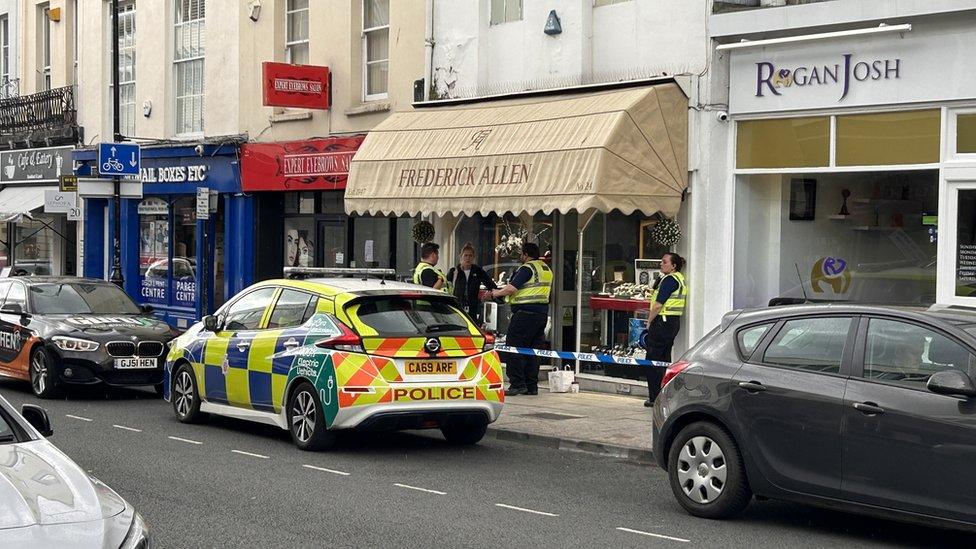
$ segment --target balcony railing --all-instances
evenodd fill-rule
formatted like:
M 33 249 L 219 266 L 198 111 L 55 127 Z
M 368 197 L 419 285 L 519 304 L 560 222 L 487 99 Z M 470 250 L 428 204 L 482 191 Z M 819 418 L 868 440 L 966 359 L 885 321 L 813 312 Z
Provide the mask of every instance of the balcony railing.
M 29 147 L 31 143 L 68 144 L 76 142 L 79 134 L 72 85 L 23 96 L 18 96 L 0 99 L 0 148 L 4 147 L 10 142 L 26 142 Z
M 0 81 L 0 100 L 13 98 L 19 96 L 19 79 L 9 79 L 4 81 Z

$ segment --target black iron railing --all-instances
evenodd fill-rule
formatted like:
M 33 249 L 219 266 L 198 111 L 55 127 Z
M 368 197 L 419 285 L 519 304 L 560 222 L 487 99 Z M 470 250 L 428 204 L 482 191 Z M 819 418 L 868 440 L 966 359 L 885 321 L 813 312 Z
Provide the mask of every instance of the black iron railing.
M 20 136 L 46 130 L 58 130 L 77 127 L 77 115 L 73 98 L 73 86 L 67 86 L 23 96 L 0 99 L 0 140 L 4 136 Z

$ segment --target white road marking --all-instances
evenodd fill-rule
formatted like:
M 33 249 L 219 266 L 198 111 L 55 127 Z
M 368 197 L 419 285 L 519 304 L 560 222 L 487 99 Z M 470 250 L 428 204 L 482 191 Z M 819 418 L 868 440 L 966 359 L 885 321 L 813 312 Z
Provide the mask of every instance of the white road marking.
M 637 530 L 632 529 L 623 527 L 617 527 L 616 529 L 620 531 L 642 535 L 657 538 L 680 542 L 686 543 L 690 543 L 690 540 L 686 539 L 680 538 L 659 534 Z
M 69 414 L 66 414 L 66 417 L 74 419 L 81 420 L 87 422 L 93 422 L 93 419 L 83 417 Z
M 394 487 L 395 486 L 407 489 L 440 495 L 446 495 L 446 492 L 422 488 L 403 484 L 398 483 L 394 483 Z
M 305 464 L 301 465 L 305 468 L 344 476 L 349 476 L 350 473 L 342 471 L 320 467 L 312 465 Z
M 535 510 L 514 506 L 500 503 L 496 503 L 495 506 L 508 509 L 529 513 L 553 517 L 558 517 L 558 514 Z
M 263 459 L 269 459 L 269 456 L 260 454 L 252 453 L 244 451 L 236 450 L 230 450 L 234 453 Z
M 113 427 L 118 428 L 124 430 L 135 432 L 142 432 L 142 430 L 117 424 L 113 424 Z
M 199 441 L 192 440 L 179 437 L 172 436 L 168 436 L 169 439 L 182 442 L 194 444 L 198 445 L 202 445 L 203 443 Z

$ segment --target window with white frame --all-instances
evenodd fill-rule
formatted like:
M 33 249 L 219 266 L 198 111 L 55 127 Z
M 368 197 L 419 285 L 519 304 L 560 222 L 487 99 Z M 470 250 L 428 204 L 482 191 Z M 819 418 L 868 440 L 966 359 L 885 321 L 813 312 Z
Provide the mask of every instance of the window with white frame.
M 41 34 L 42 74 L 42 90 L 50 90 L 52 85 L 51 74 L 51 22 L 49 16 L 49 4 L 44 4 L 38 8 L 41 10 L 41 18 L 40 22 L 41 28 Z
M 594 0 L 594 7 L 598 7 L 627 2 L 634 1 L 632 0 Z
M 119 53 L 119 90 L 120 112 L 120 130 L 123 135 L 132 136 L 135 132 L 135 29 L 135 2 L 131 1 L 119 5 L 118 49 Z
M 294 64 L 307 64 L 309 60 L 309 0 L 287 0 L 285 21 L 286 27 L 286 62 Z
M 204 99 L 205 13 L 205 0 L 176 0 L 175 5 L 176 11 L 174 21 L 174 46 L 176 133 L 180 135 L 202 133 L 204 129 L 203 119 Z
M 522 20 L 523 3 L 522 0 L 491 0 L 490 11 L 490 24 L 494 25 L 509 22 Z
M 0 16 L 0 85 L 6 85 L 10 79 L 9 68 L 9 31 L 8 16 L 4 14 Z
M 386 99 L 388 90 L 389 48 L 389 0 L 363 0 L 363 51 L 364 65 L 363 69 L 364 95 L 364 101 Z

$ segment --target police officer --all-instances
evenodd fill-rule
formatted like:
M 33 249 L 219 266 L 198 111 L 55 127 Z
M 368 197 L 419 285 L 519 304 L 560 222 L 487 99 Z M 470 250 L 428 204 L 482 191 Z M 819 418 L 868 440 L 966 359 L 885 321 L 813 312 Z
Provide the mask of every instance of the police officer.
M 648 360 L 670 362 L 673 344 L 680 328 L 680 319 L 684 312 L 688 293 L 685 279 L 681 271 L 685 264 L 685 259 L 675 253 L 665 253 L 661 261 L 661 272 L 664 276 L 658 282 L 652 294 L 648 327 L 645 342 Z M 660 385 L 666 369 L 658 366 L 649 366 L 647 373 L 649 399 L 644 402 L 644 406 L 651 407 L 661 389 Z
M 436 266 L 439 260 L 439 245 L 433 242 L 423 243 L 420 250 L 421 256 L 421 260 L 416 267 L 413 274 L 413 283 L 422 285 L 450 292 L 450 287 L 445 275 Z
M 527 243 L 523 246 L 521 257 L 522 265 L 503 288 L 490 291 L 492 297 L 506 297 L 506 301 L 511 304 L 513 313 L 507 332 L 506 345 L 518 347 L 538 348 L 545 342 L 545 329 L 547 324 L 553 275 L 548 265 L 539 259 L 541 253 L 536 243 Z M 538 357 L 530 355 L 510 354 L 507 361 L 507 370 L 510 382 L 506 395 L 538 395 L 538 378 L 539 368 Z

